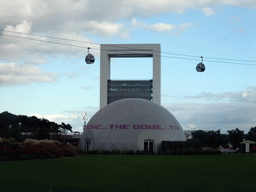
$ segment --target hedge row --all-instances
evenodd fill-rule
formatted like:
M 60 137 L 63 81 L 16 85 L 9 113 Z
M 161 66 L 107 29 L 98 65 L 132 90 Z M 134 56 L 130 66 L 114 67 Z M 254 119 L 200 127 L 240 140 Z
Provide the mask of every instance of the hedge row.
M 12 138 L 7 139 L 3 138 L 4 139 L 0 138 L 0 161 L 15 160 L 41 159 L 53 158 L 70 157 L 75 157 L 76 155 L 76 148 L 61 143 L 57 141 L 56 142 L 51 140 L 40 140 L 42 141 L 33 140 L 21 142 L 14 141 L 16 140 Z
M 112 154 L 134 155 L 201 155 L 216 154 L 220 154 L 222 153 L 218 150 L 214 149 L 207 149 L 189 148 L 182 148 L 184 149 L 178 148 L 180 149 L 169 149 L 165 151 L 160 151 L 156 153 L 142 150 L 143 151 L 134 151 L 130 150 L 126 151 L 115 150 L 111 151 L 107 150 L 93 150 L 85 152 L 83 150 L 83 153 L 88 154 Z
M 204 155 L 217 154 L 221 154 L 221 151 L 220 151 L 216 149 L 207 149 L 191 148 L 181 148 L 175 149 L 171 148 L 173 149 L 167 149 L 166 151 L 162 151 L 158 153 L 161 155 Z
M 169 149 L 191 149 L 189 148 L 197 149 L 201 149 L 203 147 L 202 142 L 198 141 L 162 141 L 161 144 L 161 151 L 167 151 Z
M 140 151 L 126 150 L 122 151 L 118 150 L 110 150 L 112 151 L 108 150 L 91 150 L 83 153 L 88 154 L 112 154 L 116 155 L 114 154 L 129 155 L 155 155 L 155 152 L 151 152 L 142 150 Z
M 161 155 L 197 155 L 216 154 L 221 154 L 221 151 L 217 150 L 218 149 L 209 148 L 203 149 L 202 146 L 202 142 L 198 141 L 162 141 L 161 146 L 161 151 L 158 153 Z

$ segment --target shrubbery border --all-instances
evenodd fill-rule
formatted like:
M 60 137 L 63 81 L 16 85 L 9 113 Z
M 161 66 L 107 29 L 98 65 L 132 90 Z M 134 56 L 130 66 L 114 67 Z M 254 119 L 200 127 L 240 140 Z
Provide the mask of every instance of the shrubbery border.
M 58 141 L 50 140 L 34 140 L 30 139 L 26 140 L 23 142 L 18 142 L 13 138 L 5 139 L 7 138 L 0 138 L 0 161 L 21 160 L 43 159 L 53 158 L 70 157 L 75 157 L 77 153 L 77 148 L 66 144 L 64 144 Z

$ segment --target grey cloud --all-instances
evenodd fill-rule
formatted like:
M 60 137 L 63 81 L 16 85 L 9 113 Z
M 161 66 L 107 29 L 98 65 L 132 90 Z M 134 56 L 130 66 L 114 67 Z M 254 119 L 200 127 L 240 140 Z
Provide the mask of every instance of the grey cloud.
M 161 94 L 161 97 L 166 98 L 170 97 L 169 96 L 168 94 Z
M 169 12 L 182 13 L 189 9 L 209 9 L 213 6 L 224 5 L 244 6 L 245 7 L 255 8 L 256 3 L 249 0 L 240 0 L 228 1 L 224 0 L 216 1 L 205 1 L 201 0 L 185 1 L 164 1 L 154 0 L 150 1 L 138 0 L 132 0 L 112 1 L 108 0 L 96 1 L 82 0 L 78 1 L 74 0 L 66 0 L 64 4 L 63 1 L 59 0 L 52 1 L 48 0 L 41 0 L 35 1 L 25 0 L 21 2 L 11 1 L 1 4 L 1 14 L 0 12 L 1 21 L 0 25 L 1 29 L 5 29 L 28 33 L 43 34 L 61 38 L 65 38 L 81 40 L 87 42 L 94 42 L 85 36 L 89 35 L 106 36 L 118 36 L 125 38 L 129 36 L 129 31 L 125 26 L 130 25 L 130 19 L 140 16 L 151 16 L 157 14 L 161 14 Z M 84 55 L 84 50 L 80 48 L 76 47 L 63 46 L 59 45 L 9 37 L 1 35 L 0 52 L 1 59 L 7 61 L 14 61 L 20 59 L 25 54 L 34 59 L 33 55 L 38 52 L 44 60 L 46 56 L 53 57 L 64 56 L 69 57 L 80 57 Z M 168 32 L 178 35 L 194 25 L 190 23 L 184 23 L 180 25 L 174 25 L 157 23 L 154 25 L 148 25 L 147 28 L 160 32 Z M 80 46 L 85 46 L 85 43 L 72 42 L 67 42 L 70 44 L 74 44 Z M 41 40 L 52 41 L 53 39 L 44 38 Z M 120 23 L 120 19 L 126 19 L 124 23 Z M 56 41 L 59 43 L 66 43 L 66 41 Z
M 234 25 L 234 24 L 239 22 L 242 21 L 242 18 L 237 17 L 233 15 L 231 15 L 231 18 L 230 25 Z
M 203 92 L 197 95 L 193 96 L 185 96 L 182 98 L 187 99 L 197 99 L 195 100 L 202 99 L 208 101 L 217 101 L 224 102 L 222 101 L 233 102 L 239 102 L 252 103 L 256 103 L 256 87 L 249 87 L 251 88 L 247 88 L 247 90 L 243 91 L 227 92 L 219 93 Z M 176 96 L 179 98 L 181 98 L 181 96 Z
M 86 86 L 84 87 L 80 87 L 84 90 L 88 90 L 92 89 L 92 86 Z
M 256 104 L 232 103 L 212 103 L 208 104 L 198 103 L 183 103 L 179 104 L 170 104 L 164 105 L 177 119 L 180 122 L 184 129 L 190 129 L 191 125 L 193 125 L 199 129 L 206 130 L 216 130 L 221 129 L 222 132 L 225 133 L 229 130 L 237 128 L 244 130 L 247 133 L 251 127 L 256 126 L 256 112 L 255 110 Z
M 25 59 L 27 63 L 43 63 L 49 59 L 58 57 L 75 58 L 84 58 L 85 54 L 85 49 L 89 46 L 91 47 L 95 56 L 99 56 L 99 46 L 92 39 L 87 38 L 95 35 L 103 37 L 116 36 L 123 38 L 129 37 L 129 30 L 125 27 L 131 25 L 130 20 L 139 16 L 151 16 L 156 14 L 171 13 L 169 12 L 181 14 L 190 9 L 197 9 L 201 10 L 215 6 L 222 5 L 229 5 L 247 7 L 254 9 L 256 2 L 249 0 L 243 0 L 225 1 L 227 0 L 211 1 L 196 0 L 190 1 L 178 1 L 172 0 L 168 1 L 156 0 L 149 1 L 141 0 L 128 0 L 116 1 L 104 0 L 100 1 L 78 0 L 67 0 L 64 2 L 60 0 L 50 1 L 52 0 L 41 0 L 33 1 L 29 0 L 17 1 L 12 0 L 1 3 L 1 10 L 0 14 L 1 20 L 0 27 L 6 31 L 0 33 L 0 57 L 2 62 L 9 62 L 22 63 Z M 154 30 L 158 32 L 169 32 L 178 35 L 194 25 L 190 23 L 184 23 L 180 25 L 174 25 L 157 23 L 154 25 L 147 25 L 148 30 Z M 12 33 L 11 35 L 22 37 L 21 38 L 6 36 L 11 34 L 7 30 L 11 30 L 17 32 L 38 34 L 39 35 L 48 35 L 54 37 L 82 41 L 80 42 L 60 40 L 45 37 L 31 36 Z M 39 81 L 51 81 L 53 77 L 48 74 Z M 23 38 L 33 38 L 40 41 L 34 41 Z M 43 41 L 53 41 L 58 44 L 42 42 Z M 74 46 L 65 46 L 62 44 L 68 44 Z M 29 82 L 26 79 L 25 83 Z
M 86 123 L 87 121 L 87 124 L 90 119 L 99 109 L 98 107 L 94 107 L 88 106 L 90 107 L 84 107 L 84 109 L 82 110 L 65 110 L 64 113 L 69 115 L 67 115 L 67 116 L 69 120 L 70 124 L 72 126 L 73 130 L 74 131 L 78 130 L 79 131 L 83 131 L 82 125 L 83 127 L 83 121 L 82 114 L 87 113 L 86 118 L 87 116 Z
M 92 115 L 98 111 L 99 109 L 99 107 L 95 107 L 89 106 L 88 107 L 84 107 L 84 109 L 78 110 L 67 110 L 63 111 L 64 113 L 75 114 L 81 114 L 81 115 L 85 113 L 86 111 L 87 113 L 87 117 L 90 113 Z
M 78 77 L 78 73 L 76 72 L 67 72 L 63 74 L 65 75 L 63 76 L 67 76 L 65 77 L 72 79 L 70 78 L 74 78 Z
M 36 67 L 31 65 L 23 65 L 12 63 L 7 63 L 1 64 L 0 62 L 0 85 L 4 86 L 8 86 L 24 84 L 31 84 L 37 82 L 43 82 L 47 83 L 52 82 L 57 80 L 57 75 L 53 73 L 47 73 Z
M 64 4 L 63 1 L 59 0 L 52 1 L 48 0 L 43 0 L 33 1 L 25 0 L 20 3 L 15 1 L 11 1 L 1 5 L 3 10 L 0 14 L 1 18 L 4 18 L 2 23 L 5 24 L 7 23 L 15 25 L 19 23 L 23 20 L 33 22 L 33 32 L 39 31 L 44 32 L 52 32 L 63 31 L 70 32 L 76 30 L 82 30 L 87 27 L 82 24 L 89 21 L 95 21 L 100 23 L 105 22 L 112 22 L 121 19 L 130 19 L 139 16 L 151 16 L 157 14 L 161 14 L 169 12 L 178 13 L 180 14 L 189 9 L 203 9 L 201 10 L 209 9 L 214 6 L 223 5 L 231 5 L 251 8 L 255 8 L 256 2 L 249 0 L 238 0 L 228 1 L 224 0 L 214 1 L 194 0 L 190 1 L 178 1 L 172 0 L 168 1 L 154 0 L 149 1 L 141 0 L 130 0 L 114 1 L 106 0 L 98 1 L 80 0 L 82 1 L 66 0 Z
M 157 23 L 150 25 L 143 22 L 139 20 L 135 19 L 133 19 L 132 22 L 131 21 L 133 27 L 137 27 L 149 30 L 151 30 L 158 33 L 164 33 L 174 35 L 179 35 L 187 30 L 188 28 L 195 27 L 195 25 L 191 23 L 183 23 L 178 25 L 176 24 L 161 23 Z
M 225 134 L 227 130 L 238 128 L 243 129 L 246 133 L 252 127 L 256 127 L 256 87 L 249 87 L 243 91 L 239 91 L 219 93 L 203 92 L 197 95 L 193 96 L 177 96 L 177 98 L 189 99 L 194 100 L 194 102 L 188 103 L 174 104 L 170 104 L 165 106 L 180 122 L 185 129 L 190 129 L 190 125 L 194 125 L 197 129 L 210 130 L 216 130 L 221 129 Z M 207 101 L 203 103 L 202 101 Z
M 7 25 L 4 30 L 0 36 L 1 41 L 0 46 L 0 55 L 2 60 L 7 61 L 17 61 L 21 59 L 24 59 L 24 55 L 26 55 L 26 60 L 31 61 L 42 62 L 46 60 L 50 57 L 57 57 L 64 56 L 68 58 L 84 58 L 86 53 L 85 49 L 89 46 L 94 52 L 95 56 L 99 55 L 98 50 L 100 46 L 96 44 L 91 40 L 81 35 L 79 35 L 73 32 L 69 33 L 59 32 L 51 36 L 55 38 L 51 38 L 35 34 L 29 35 L 25 34 L 31 32 L 31 28 L 33 28 L 33 23 L 23 20 L 20 24 L 16 25 Z
M 236 29 L 234 32 L 241 33 L 239 34 L 246 33 L 246 30 L 245 29 L 240 27 L 241 28 Z
M 162 104 L 162 106 L 172 113 L 180 123 L 184 130 L 198 129 L 207 130 L 216 130 L 221 129 L 221 133 L 227 133 L 227 130 L 238 128 L 242 130 L 247 133 L 251 127 L 256 127 L 256 110 L 255 112 L 256 105 L 252 104 L 243 104 L 239 103 L 235 104 L 227 103 L 212 103 L 208 104 L 198 103 L 177 103 L 175 104 Z M 81 119 L 83 113 L 87 112 L 87 117 L 90 118 L 100 109 L 97 107 L 84 107 L 84 110 L 65 111 L 64 113 L 75 114 L 81 118 L 77 118 L 71 125 L 73 126 L 74 130 L 78 127 L 82 125 Z

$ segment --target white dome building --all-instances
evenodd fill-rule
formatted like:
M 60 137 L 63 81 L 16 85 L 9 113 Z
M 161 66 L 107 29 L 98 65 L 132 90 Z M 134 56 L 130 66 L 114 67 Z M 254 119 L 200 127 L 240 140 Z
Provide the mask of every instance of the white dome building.
M 147 150 L 156 152 L 160 149 L 162 141 L 186 141 L 182 127 L 173 115 L 168 110 L 163 107 L 148 100 L 133 98 L 124 99 L 113 102 L 99 110 L 90 120 L 85 128 L 80 140 L 80 147 L 86 151 L 89 150 L 131 150 L 135 151 L 140 150 Z

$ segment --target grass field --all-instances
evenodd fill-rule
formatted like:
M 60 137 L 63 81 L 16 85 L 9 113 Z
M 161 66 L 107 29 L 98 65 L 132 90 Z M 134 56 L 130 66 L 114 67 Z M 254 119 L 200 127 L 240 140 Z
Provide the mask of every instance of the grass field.
M 7 192 L 17 191 L 22 192 L 49 192 L 52 186 L 52 191 L 56 192 L 97 191 L 184 191 L 189 192 L 200 191 L 204 192 L 219 191 L 242 191 L 240 192 L 256 191 L 256 155 L 248 154 L 222 154 L 218 155 L 183 156 L 137 155 L 79 155 L 78 158 L 63 159 L 34 160 L 10 162 L 0 162 L 0 192 Z

